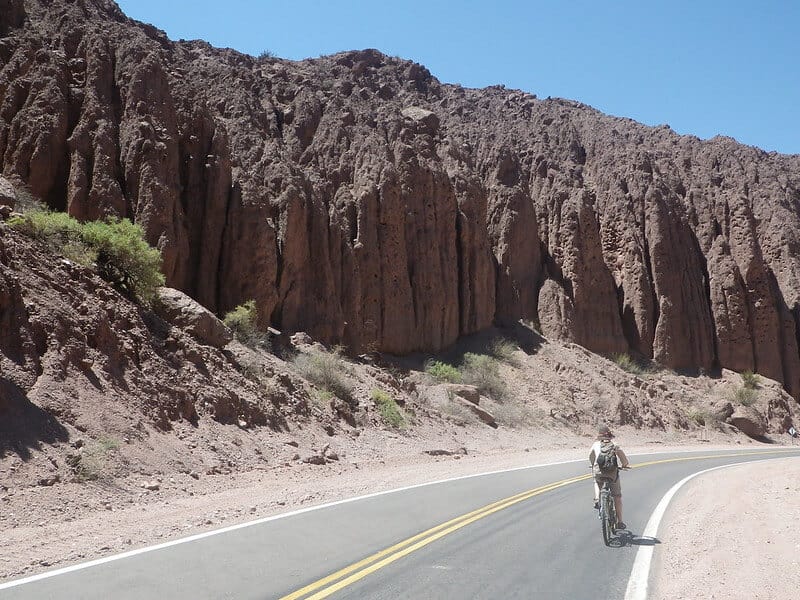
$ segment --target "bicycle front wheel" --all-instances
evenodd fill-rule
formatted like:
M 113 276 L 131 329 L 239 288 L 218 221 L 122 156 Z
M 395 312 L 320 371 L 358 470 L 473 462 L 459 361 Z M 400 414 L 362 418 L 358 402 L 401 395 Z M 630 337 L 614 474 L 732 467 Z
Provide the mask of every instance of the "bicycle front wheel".
M 611 500 L 607 494 L 603 494 L 600 501 L 601 523 L 603 538 L 605 545 L 609 547 L 613 532 L 613 506 L 611 506 Z

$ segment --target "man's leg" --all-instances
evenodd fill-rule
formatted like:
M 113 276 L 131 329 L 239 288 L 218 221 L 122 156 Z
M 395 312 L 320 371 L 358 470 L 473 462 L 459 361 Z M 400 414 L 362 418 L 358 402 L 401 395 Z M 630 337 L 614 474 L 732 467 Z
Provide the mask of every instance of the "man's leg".
M 595 509 L 599 508 L 599 485 L 596 479 L 594 482 L 594 505 Z
M 617 523 L 623 526 L 620 528 L 624 528 L 624 523 L 622 509 L 623 509 L 622 496 L 620 495 L 614 497 L 614 501 L 617 519 Z

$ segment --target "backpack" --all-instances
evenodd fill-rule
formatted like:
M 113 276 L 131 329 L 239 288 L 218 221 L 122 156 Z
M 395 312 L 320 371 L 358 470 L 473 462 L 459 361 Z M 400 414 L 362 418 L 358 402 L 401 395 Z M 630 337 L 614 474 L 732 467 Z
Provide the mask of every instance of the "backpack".
M 595 464 L 598 468 L 601 475 L 610 476 L 615 476 L 618 469 L 618 463 L 616 453 L 616 446 L 610 441 L 603 441 L 601 444 L 600 451 L 596 457 Z

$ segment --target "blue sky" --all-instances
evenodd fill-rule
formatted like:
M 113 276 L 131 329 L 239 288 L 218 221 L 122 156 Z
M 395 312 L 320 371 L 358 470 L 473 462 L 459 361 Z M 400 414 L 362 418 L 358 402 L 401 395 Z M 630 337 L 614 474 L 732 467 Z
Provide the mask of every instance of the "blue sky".
M 267 49 L 281 58 L 300 59 L 354 49 L 373 48 L 424 64 L 440 81 L 474 87 L 500 84 L 534 93 L 540 97 L 555 96 L 578 100 L 609 114 L 628 117 L 650 125 L 668 124 L 678 132 L 708 138 L 720 133 L 769 151 L 800 154 L 800 2 L 793 0 L 741 1 L 737 0 L 571 1 L 504 0 L 447 2 L 439 0 L 395 2 L 340 0 L 247 1 L 243 0 L 125 0 L 117 2 L 129 16 L 162 28 L 171 39 L 204 39 L 212 44 L 256 55 Z

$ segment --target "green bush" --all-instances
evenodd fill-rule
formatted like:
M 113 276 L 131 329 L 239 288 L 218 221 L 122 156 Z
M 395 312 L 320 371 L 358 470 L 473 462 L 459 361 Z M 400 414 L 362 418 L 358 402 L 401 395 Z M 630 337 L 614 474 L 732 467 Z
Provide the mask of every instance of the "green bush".
M 462 382 L 476 386 L 480 392 L 496 400 L 500 400 L 504 398 L 507 392 L 507 388 L 499 373 L 499 362 L 493 357 L 486 355 L 470 353 L 466 353 L 461 367 Z
M 740 376 L 744 387 L 749 389 L 754 390 L 758 388 L 760 383 L 760 377 L 756 374 L 749 370 L 748 370 L 741 373 Z
M 157 287 L 164 285 L 164 277 L 161 271 L 161 252 L 147 244 L 141 226 L 126 219 L 119 220 L 95 221 L 82 224 L 65 213 L 45 210 L 32 210 L 19 217 L 13 219 L 8 223 L 16 229 L 46 244 L 52 251 L 60 253 L 86 267 L 96 262 L 99 275 L 124 293 L 145 303 L 151 302 L 155 298 Z
M 257 323 L 258 313 L 255 300 L 251 299 L 239 305 L 225 315 L 223 319 L 224 324 L 231 329 L 237 339 L 244 344 L 252 347 L 263 345 L 267 339 L 265 333 L 259 329 Z
M 343 374 L 347 372 L 347 365 L 341 355 L 341 350 L 337 348 L 330 352 L 314 350 L 306 354 L 299 354 L 293 359 L 293 363 L 298 371 L 303 377 L 321 388 L 330 392 L 346 402 L 353 404 L 354 402 L 352 387 Z
M 447 363 L 439 361 L 428 361 L 425 366 L 425 372 L 438 381 L 453 383 L 457 383 L 461 381 L 461 372 L 455 367 Z
M 406 426 L 406 418 L 394 399 L 389 394 L 382 390 L 378 389 L 374 389 L 371 393 L 371 397 L 384 421 L 389 425 L 396 428 L 400 428 Z
M 160 251 L 152 247 L 145 241 L 143 228 L 127 219 L 111 219 L 104 221 L 94 221 L 83 224 L 82 240 L 97 252 L 97 263 L 100 276 L 126 294 L 145 303 L 151 302 L 156 296 L 157 288 L 164 285 L 165 279 L 160 269 L 162 260 Z
M 62 254 L 67 258 L 87 267 L 93 264 L 96 259 L 96 252 L 85 243 L 82 237 L 83 227 L 77 220 L 62 212 L 52 212 L 45 209 L 37 209 L 26 212 L 22 216 L 13 218 L 8 222 L 11 227 L 45 244 L 51 251 Z

